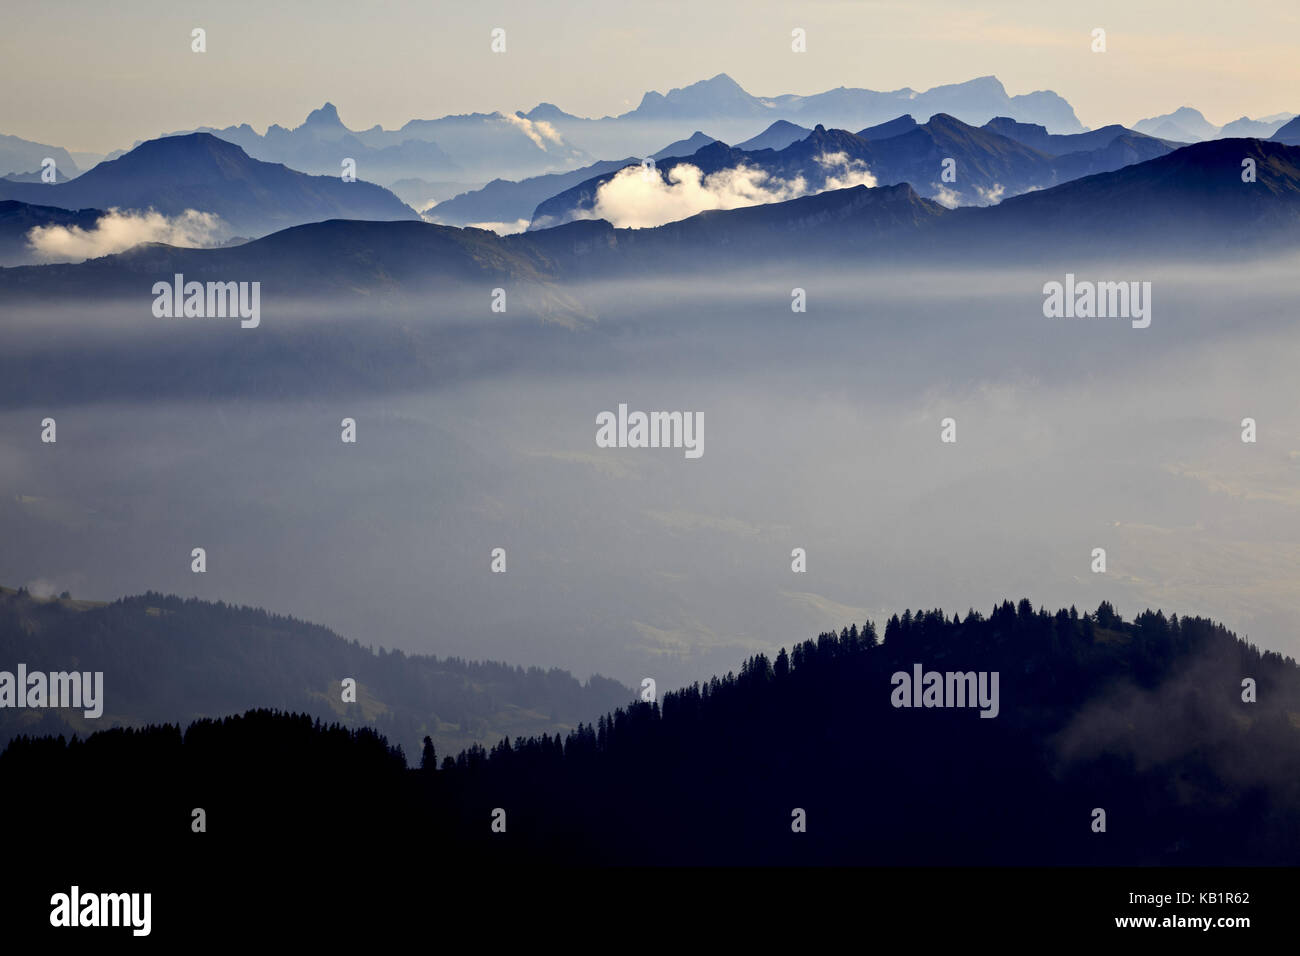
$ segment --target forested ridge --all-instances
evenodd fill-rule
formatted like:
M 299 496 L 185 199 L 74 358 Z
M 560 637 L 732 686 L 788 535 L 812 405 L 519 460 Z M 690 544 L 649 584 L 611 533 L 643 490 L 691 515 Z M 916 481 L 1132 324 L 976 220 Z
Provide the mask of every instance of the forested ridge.
M 0 709 L 0 745 L 15 734 L 85 735 L 104 728 L 190 721 L 262 708 L 310 714 L 353 727 L 370 726 L 410 751 L 428 734 L 444 749 L 458 749 L 477 741 L 572 727 L 632 698 L 632 690 L 613 680 L 595 675 L 584 685 L 567 671 L 410 654 L 345 639 L 325 627 L 260 609 L 149 592 L 108 603 L 36 598 L 23 590 L 0 589 L 0 669 L 12 670 L 21 661 L 34 670 L 104 671 L 105 712 L 100 719 L 87 720 L 76 710 Z M 357 681 L 357 703 L 344 705 L 340 681 L 348 677 Z
M 1209 620 L 1146 612 L 1126 623 L 1105 602 L 1094 612 L 1035 610 L 1027 600 L 959 618 L 934 609 L 891 617 L 880 640 L 873 624 L 857 625 L 744 661 L 739 671 L 618 709 L 565 735 L 543 733 L 441 755 L 431 740 L 410 760 L 381 734 L 266 709 L 218 720 L 98 733 L 85 740 L 19 738 L 0 757 L 0 789 L 7 819 L 28 821 L 39 834 L 76 815 L 89 787 L 97 813 L 118 821 L 112 838 L 161 852 L 235 853 L 268 840 L 302 854 L 342 848 L 384 856 L 415 846 L 432 861 L 549 863 L 1128 864 L 1293 864 L 1300 860 L 1300 670 L 1291 658 L 1259 650 Z M 973 707 L 894 707 L 891 674 L 924 670 L 1000 673 L 998 717 L 984 720 Z M 191 810 L 205 808 L 208 833 L 191 833 Z M 791 828 L 796 809 L 805 813 L 806 833 Z M 1094 810 L 1105 810 L 1106 831 L 1095 830 Z M 1243 699 L 1246 678 L 1254 682 L 1253 703 Z

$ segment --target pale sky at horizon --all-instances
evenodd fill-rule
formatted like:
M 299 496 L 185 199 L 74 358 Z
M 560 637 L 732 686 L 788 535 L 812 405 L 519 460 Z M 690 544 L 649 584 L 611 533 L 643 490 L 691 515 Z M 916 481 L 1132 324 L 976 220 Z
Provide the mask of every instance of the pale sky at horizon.
M 577 115 L 599 116 L 633 109 L 646 90 L 666 91 L 725 72 L 753 95 L 809 94 L 840 86 L 919 90 L 993 73 L 1012 95 L 1048 88 L 1067 98 L 1086 127 L 1124 123 L 1194 105 L 1214 124 L 1300 109 L 1299 3 L 1271 0 L 1229 5 L 1202 0 L 1050 4 L 1028 0 L 830 0 L 799 3 L 657 0 L 618 7 L 605 3 L 490 0 L 471 6 L 401 0 L 379 3 L 225 0 L 133 0 L 111 5 L 83 0 L 46 0 L 10 13 L 0 41 L 6 96 L 0 103 L 0 132 L 75 150 L 105 152 L 173 130 L 249 123 L 260 132 L 273 123 L 293 127 L 328 99 L 354 130 L 455 113 L 526 110 L 545 100 Z M 507 54 L 490 53 L 490 30 L 507 29 Z M 790 52 L 790 30 L 807 30 L 808 53 Z M 207 29 L 207 53 L 190 52 L 190 30 Z M 1107 30 L 1107 53 L 1091 53 L 1091 30 Z

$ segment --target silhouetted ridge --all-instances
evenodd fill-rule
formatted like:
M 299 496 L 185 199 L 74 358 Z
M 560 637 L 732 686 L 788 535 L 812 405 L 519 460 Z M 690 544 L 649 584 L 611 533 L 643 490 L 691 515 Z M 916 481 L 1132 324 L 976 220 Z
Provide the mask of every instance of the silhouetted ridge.
M 93 737 L 85 743 L 16 741 L 0 758 L 0 786 L 8 818 L 39 822 L 60 811 L 59 798 L 37 800 L 11 781 L 91 772 L 90 758 L 135 768 L 111 809 L 139 832 L 169 840 L 163 825 L 181 792 L 197 788 L 221 802 L 248 784 L 273 789 L 287 808 L 335 770 L 362 803 L 342 811 L 338 794 L 325 796 L 333 838 L 395 840 L 437 847 L 439 860 L 632 863 L 1111 864 L 1286 863 L 1300 852 L 1300 726 L 1300 670 L 1292 659 L 1260 651 L 1211 621 L 1147 611 L 1126 623 L 1104 601 L 1094 613 L 1036 610 L 1024 600 L 961 617 L 934 610 L 891 616 L 881 641 L 870 622 L 746 660 L 737 671 L 664 695 L 661 703 L 633 703 L 559 737 L 550 733 L 468 748 L 433 772 L 438 750 L 426 743 L 419 770 L 399 774 L 400 761 L 382 741 L 271 713 L 190 728 L 177 755 L 177 729 Z M 994 718 L 984 706 L 898 706 L 896 675 L 917 669 L 942 673 L 999 675 Z M 305 838 L 300 818 L 279 803 L 255 820 L 239 816 L 242 840 L 268 830 Z M 496 811 L 504 812 L 509 840 L 489 828 Z M 1095 807 L 1108 813 L 1106 833 L 1091 829 Z M 797 809 L 806 814 L 806 833 L 791 830 Z M 166 761 L 145 759 L 149 747 L 171 754 Z M 203 755 L 186 753 L 193 741 L 203 743 Z
M 119 723 L 137 725 L 235 713 L 254 707 L 273 707 L 342 720 L 353 726 L 372 724 L 410 750 L 427 734 L 443 748 L 462 747 L 475 740 L 493 741 L 503 733 L 564 729 L 633 697 L 630 688 L 597 675 L 584 685 L 566 671 L 374 649 L 343 638 L 325 627 L 263 610 L 151 592 L 104 605 L 64 601 L 40 601 L 22 593 L 0 592 L 0 670 L 22 661 L 49 670 L 104 671 L 105 713 L 99 720 L 84 720 L 80 711 L 0 708 L 0 742 L 20 733 L 83 734 Z M 343 705 L 340 682 L 347 676 L 358 682 L 358 704 Z

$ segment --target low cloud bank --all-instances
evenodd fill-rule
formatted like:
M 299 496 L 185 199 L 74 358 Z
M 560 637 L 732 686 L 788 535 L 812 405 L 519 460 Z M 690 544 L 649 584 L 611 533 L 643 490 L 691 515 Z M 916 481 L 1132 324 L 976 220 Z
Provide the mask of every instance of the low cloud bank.
M 176 216 L 168 217 L 151 209 L 142 213 L 111 208 L 89 229 L 56 225 L 35 227 L 28 233 L 27 240 L 38 258 L 45 262 L 73 262 L 121 252 L 143 242 L 160 242 L 182 247 L 202 247 L 216 244 L 223 222 L 214 214 L 188 209 Z
M 626 167 L 598 189 L 595 205 L 586 217 L 607 220 L 617 227 L 647 228 L 686 218 L 709 209 L 728 209 L 784 201 L 829 190 L 862 185 L 874 187 L 877 181 L 864 163 L 840 152 L 820 155 L 814 159 L 821 170 L 814 185 L 802 174 L 786 179 L 744 164 L 707 174 L 691 163 L 680 163 L 667 171 L 666 178 L 642 167 Z

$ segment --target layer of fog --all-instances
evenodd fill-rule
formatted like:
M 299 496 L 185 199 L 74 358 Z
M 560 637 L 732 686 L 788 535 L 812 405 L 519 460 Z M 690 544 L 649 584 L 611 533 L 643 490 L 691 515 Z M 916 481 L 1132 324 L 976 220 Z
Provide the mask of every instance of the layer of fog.
M 1107 598 L 1127 617 L 1147 607 L 1216 617 L 1256 643 L 1295 655 L 1300 646 L 1300 413 L 1294 367 L 1293 265 L 1080 272 L 1080 277 L 1153 280 L 1152 326 L 1135 330 L 1123 319 L 1045 320 L 1041 284 L 1062 275 L 954 272 L 727 275 L 688 288 L 669 280 L 575 290 L 594 318 L 573 329 L 489 314 L 431 314 L 423 354 L 397 355 L 384 316 L 267 309 L 256 331 L 94 312 L 7 316 L 0 352 L 36 371 L 0 412 L 0 582 L 101 599 L 152 589 L 255 605 L 321 622 L 365 643 L 609 674 L 632 685 L 651 675 L 664 687 L 738 667 L 743 656 L 912 606 L 986 609 L 1005 598 L 1087 609 Z M 679 449 L 597 449 L 595 416 L 624 402 L 633 410 L 689 410 L 704 414 L 704 456 L 689 461 Z M 73 373 L 96 382 L 83 401 L 48 403 L 44 388 Z M 57 419 L 58 444 L 40 443 L 40 421 Z M 190 550 L 207 549 L 208 573 L 190 573 Z M 808 313 L 790 312 L 791 288 L 807 290 Z M 343 417 L 357 420 L 357 445 L 339 441 Z M 807 574 L 791 573 L 791 549 L 807 549 Z M 1258 443 L 1241 442 L 1242 418 L 1258 420 Z M 506 549 L 507 573 L 489 572 L 492 548 Z M 956 419 L 957 443 L 939 441 L 943 418 Z M 1107 549 L 1107 573 L 1090 571 L 1095 547 Z M 207 383 L 198 393 L 172 387 L 189 376 Z M 161 355 L 177 376 L 149 378 Z

